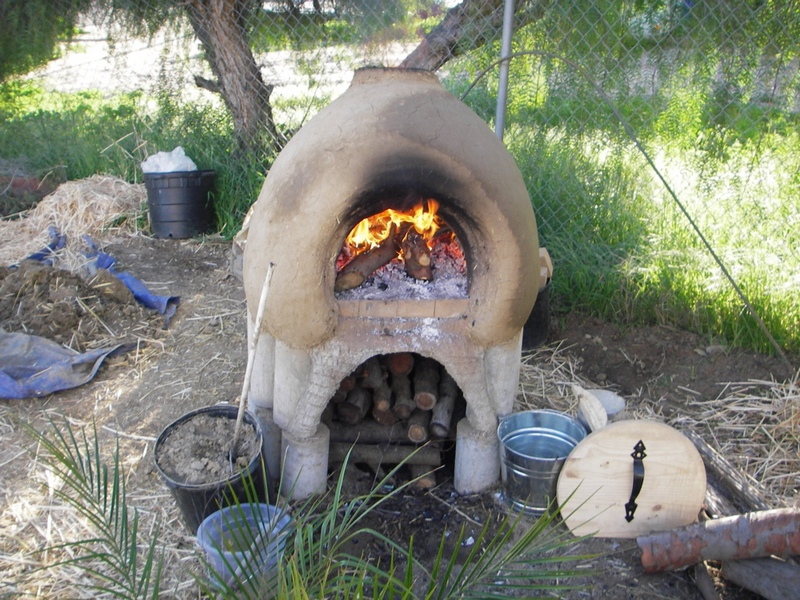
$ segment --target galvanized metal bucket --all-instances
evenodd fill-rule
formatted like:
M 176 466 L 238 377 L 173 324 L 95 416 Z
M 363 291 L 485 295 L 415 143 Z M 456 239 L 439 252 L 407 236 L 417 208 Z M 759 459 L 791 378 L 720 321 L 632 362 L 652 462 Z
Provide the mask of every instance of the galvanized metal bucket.
M 576 419 L 558 411 L 543 409 L 515 413 L 502 420 L 498 428 L 501 457 L 501 474 L 506 501 L 514 508 L 535 516 L 541 515 L 556 496 L 556 489 L 559 473 L 568 455 L 587 434 L 586 428 Z

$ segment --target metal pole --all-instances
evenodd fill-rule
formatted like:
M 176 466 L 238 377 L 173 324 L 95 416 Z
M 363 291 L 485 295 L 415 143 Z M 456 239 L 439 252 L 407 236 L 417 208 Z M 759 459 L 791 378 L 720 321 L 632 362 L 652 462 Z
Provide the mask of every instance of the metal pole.
M 508 59 L 511 53 L 511 42 L 513 26 L 514 4 L 514 0 L 505 0 L 504 7 L 504 13 L 502 34 L 501 55 L 496 113 L 495 132 L 498 138 L 502 141 L 504 129 L 507 98 L 509 70 L 509 64 L 510 60 L 501 60 Z

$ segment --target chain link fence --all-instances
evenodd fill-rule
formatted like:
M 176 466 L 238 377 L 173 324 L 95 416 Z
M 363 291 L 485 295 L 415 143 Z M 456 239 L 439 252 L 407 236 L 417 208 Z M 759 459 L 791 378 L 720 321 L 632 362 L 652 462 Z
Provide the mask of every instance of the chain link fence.
M 537 216 L 542 246 L 548 247 L 555 263 L 554 292 L 562 307 L 590 309 L 605 316 L 670 322 L 724 335 L 764 350 L 775 346 L 766 339 L 772 334 L 784 348 L 797 349 L 800 271 L 800 155 L 797 151 L 800 108 L 800 8 L 791 0 L 605 0 L 561 2 L 515 0 L 504 137 L 527 182 Z M 375 65 L 431 69 L 493 128 L 498 96 L 504 0 L 330 0 L 190 0 L 180 3 L 131 2 L 133 11 L 98 3 L 82 13 L 82 30 L 64 50 L 62 57 L 29 76 L 51 90 L 135 95 L 142 118 L 134 132 L 109 142 L 136 163 L 148 153 L 164 149 L 164 112 L 187 128 L 183 144 L 202 167 L 221 171 L 222 233 L 234 234 L 276 154 L 293 133 L 348 86 L 355 68 Z M 747 341 L 732 323 L 751 320 L 757 341 Z M 693 290 L 675 300 L 676 288 Z

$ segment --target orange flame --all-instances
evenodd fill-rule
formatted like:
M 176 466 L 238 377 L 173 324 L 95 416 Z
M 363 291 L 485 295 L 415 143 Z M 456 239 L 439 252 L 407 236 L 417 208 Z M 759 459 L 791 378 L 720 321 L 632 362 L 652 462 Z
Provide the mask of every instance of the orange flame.
M 404 223 L 408 223 L 429 243 L 444 223 L 437 213 L 439 203 L 435 200 L 429 199 L 417 205 L 410 211 L 402 213 L 392 209 L 388 209 L 382 212 L 364 219 L 357 224 L 346 238 L 345 243 L 355 255 L 381 244 L 389 235 L 393 224 L 397 229 Z

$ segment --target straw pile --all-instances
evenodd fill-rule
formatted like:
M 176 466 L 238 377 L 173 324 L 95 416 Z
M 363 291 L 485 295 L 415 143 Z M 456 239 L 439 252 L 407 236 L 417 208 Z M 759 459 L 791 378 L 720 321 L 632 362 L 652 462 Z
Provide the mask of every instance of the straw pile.
M 137 222 L 142 215 L 146 194 L 144 184 L 131 184 L 114 177 L 96 175 L 89 178 L 65 183 L 43 199 L 22 219 L 0 221 L 0 237 L 4 242 L 0 247 L 0 265 L 14 264 L 47 245 L 48 241 L 48 229 L 51 225 L 60 233 L 66 235 L 68 244 L 79 241 L 83 235 L 106 240 L 123 233 L 136 233 Z M 70 252 L 66 252 L 65 260 L 70 260 Z M 70 265 L 61 264 L 65 268 L 72 270 Z
M 619 417 L 663 421 L 681 431 L 692 430 L 732 463 L 753 488 L 773 508 L 800 506 L 800 371 L 791 382 L 752 381 L 725 383 L 718 397 L 712 400 L 688 398 L 676 414 L 665 414 L 662 405 L 655 399 L 645 397 L 628 399 L 628 409 Z M 578 361 L 561 344 L 539 349 L 523 357 L 519 391 L 514 411 L 548 408 L 576 415 L 578 401 L 571 392 L 572 383 L 587 388 L 598 387 L 580 377 Z
M 800 371 L 792 381 L 783 382 L 767 381 L 753 381 L 729 383 L 717 399 L 688 402 L 686 414 L 672 419 L 670 423 L 679 428 L 690 428 L 698 433 L 732 463 L 748 481 L 773 508 L 800 506 Z

